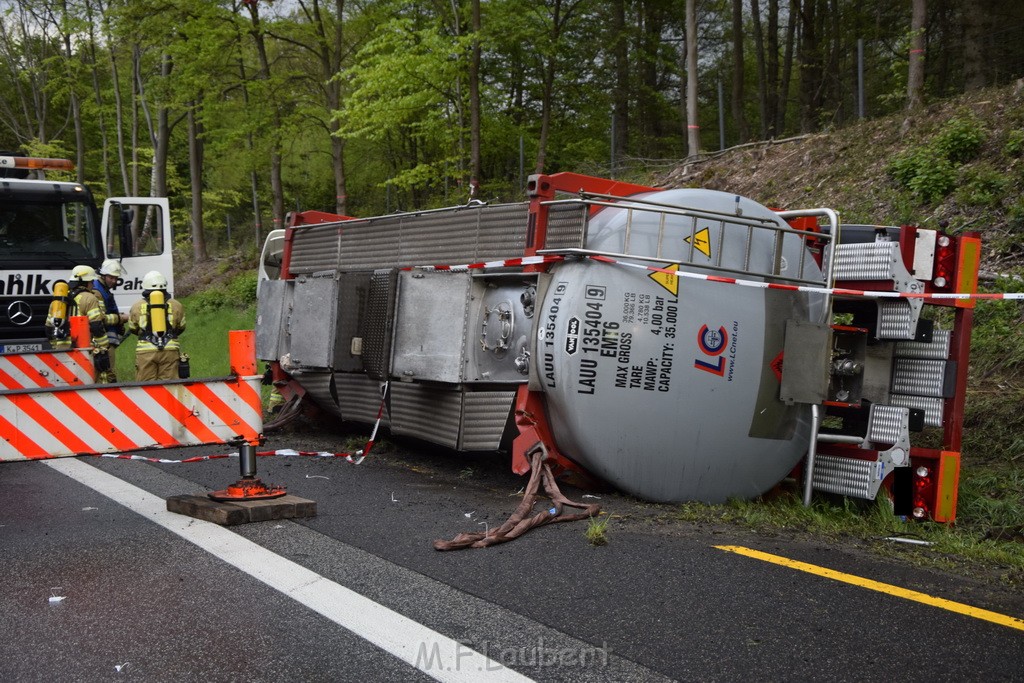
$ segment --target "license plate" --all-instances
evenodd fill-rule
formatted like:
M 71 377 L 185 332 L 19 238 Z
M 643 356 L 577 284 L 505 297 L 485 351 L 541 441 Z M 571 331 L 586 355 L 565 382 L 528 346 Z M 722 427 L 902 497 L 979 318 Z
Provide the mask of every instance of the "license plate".
M 16 353 L 40 351 L 43 350 L 43 344 L 39 343 L 25 343 L 23 344 L 12 344 L 0 345 L 0 353 Z

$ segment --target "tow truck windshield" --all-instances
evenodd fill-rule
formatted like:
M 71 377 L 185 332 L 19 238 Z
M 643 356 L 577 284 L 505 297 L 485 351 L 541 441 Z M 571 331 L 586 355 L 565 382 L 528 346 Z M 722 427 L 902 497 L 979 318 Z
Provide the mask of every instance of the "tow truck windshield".
M 74 265 L 84 261 L 93 261 L 102 257 L 102 246 L 99 242 L 95 211 L 88 201 L 71 201 L 65 200 L 47 201 L 42 198 L 34 198 L 28 201 L 4 201 L 0 209 L 0 260 L 7 262 L 14 260 L 26 264 L 42 260 Z

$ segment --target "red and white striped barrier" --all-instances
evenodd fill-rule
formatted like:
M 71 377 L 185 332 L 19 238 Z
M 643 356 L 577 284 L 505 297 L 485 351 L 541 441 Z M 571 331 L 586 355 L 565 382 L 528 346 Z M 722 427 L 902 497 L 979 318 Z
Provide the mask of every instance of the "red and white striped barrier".
M 133 385 L 95 385 L 89 388 L 72 387 L 0 393 L 0 461 L 10 461 L 126 451 L 128 450 L 237 442 L 257 442 L 262 431 L 262 413 L 259 376 L 225 380 Z
M 73 349 L 75 350 L 47 351 L 0 355 L 0 390 L 12 390 L 38 388 L 51 388 L 61 386 L 77 386 L 94 384 L 96 375 L 91 352 L 87 349 Z
M 255 334 L 251 331 L 232 331 L 229 338 L 231 377 L 211 380 L 155 382 L 121 385 L 71 386 L 10 391 L 0 391 L 0 461 L 12 461 L 195 445 L 245 442 L 253 446 L 260 442 L 263 427 L 260 388 L 261 376 L 256 375 Z

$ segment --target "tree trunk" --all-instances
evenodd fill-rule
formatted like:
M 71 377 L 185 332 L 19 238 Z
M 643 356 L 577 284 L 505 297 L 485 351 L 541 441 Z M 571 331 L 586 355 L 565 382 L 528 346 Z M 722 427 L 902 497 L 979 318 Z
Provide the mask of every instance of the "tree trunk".
M 279 146 L 279 140 L 278 136 L 271 136 L 272 149 L 270 164 L 270 180 L 272 196 L 272 217 L 274 228 L 279 228 L 283 226 L 284 213 L 284 200 L 282 176 L 282 157 Z M 260 65 L 260 78 L 264 81 L 270 81 L 270 64 L 263 32 L 261 25 L 258 6 L 257 2 L 245 3 L 249 11 L 252 25 L 250 32 L 255 44 Z M 273 127 L 275 131 L 280 131 L 282 122 L 280 112 L 276 106 L 271 105 Z
M 481 13 L 480 0 L 471 0 L 471 28 L 473 35 L 469 69 L 470 127 L 470 173 L 471 195 L 475 195 L 477 187 L 482 177 L 481 142 L 481 116 L 480 81 L 481 43 L 480 39 L 481 25 Z
M 803 133 L 813 132 L 817 127 L 819 111 L 817 105 L 819 91 L 821 84 L 821 53 L 819 48 L 818 19 L 817 12 L 819 0 L 804 0 L 800 15 L 801 35 L 797 52 L 800 71 L 800 128 Z
M 629 90 L 630 86 L 629 45 L 626 22 L 626 11 L 625 0 L 613 0 L 611 8 L 611 22 L 610 31 L 612 42 L 612 55 L 614 72 L 613 103 L 612 117 L 614 132 L 611 142 L 611 158 L 617 160 L 627 151 L 629 136 Z
M 110 153 L 109 142 L 104 113 L 104 105 L 99 80 L 95 30 L 95 23 L 91 3 L 86 2 L 87 19 L 89 26 L 89 49 L 91 64 L 91 77 L 97 110 L 97 123 L 100 134 L 102 150 L 102 163 L 106 197 L 113 195 L 109 158 Z
M 686 0 L 685 8 L 686 24 L 685 34 L 686 56 L 686 72 L 687 76 L 686 97 L 687 143 L 688 159 L 697 156 L 700 151 L 700 128 L 698 122 L 697 91 L 697 41 L 696 0 Z
M 985 87 L 987 83 L 986 74 L 986 59 L 984 43 L 989 31 L 989 3 L 976 0 L 963 10 L 963 25 L 964 47 L 963 51 L 964 69 L 964 91 L 976 90 Z M 915 0 L 915 13 L 918 0 Z
M 764 32 L 761 27 L 761 8 L 758 0 L 751 0 L 751 21 L 754 26 L 754 55 L 758 63 L 758 113 L 761 120 L 761 139 L 768 138 L 768 122 L 771 117 L 768 112 L 768 71 L 765 65 L 766 58 L 765 49 Z
M 907 87 L 907 109 L 912 111 L 921 107 L 923 100 L 925 50 L 926 0 L 912 0 L 911 40 L 909 56 L 909 65 Z
M 192 248 L 193 258 L 196 263 L 208 260 L 208 256 L 205 239 L 203 212 L 203 186 L 204 154 L 203 125 L 196 111 L 202 106 L 199 102 L 193 102 L 187 112 L 189 163 L 191 180 Z
M 749 140 L 750 134 L 744 110 L 744 79 L 745 75 L 743 43 L 744 39 L 743 28 L 743 0 L 732 0 L 732 31 L 733 53 L 732 111 L 737 130 L 739 143 L 744 143 Z M 759 57 L 759 63 L 763 62 Z
M 779 9 L 778 0 L 768 0 L 766 63 L 765 65 L 767 126 L 767 137 L 775 137 L 779 132 L 778 124 L 780 103 L 779 60 Z
M 791 0 L 790 5 L 789 22 L 787 26 L 787 34 L 785 52 L 782 70 L 782 76 L 779 88 L 774 135 L 782 134 L 786 128 L 785 120 L 789 105 L 789 92 L 795 47 L 797 19 L 800 9 L 800 0 Z

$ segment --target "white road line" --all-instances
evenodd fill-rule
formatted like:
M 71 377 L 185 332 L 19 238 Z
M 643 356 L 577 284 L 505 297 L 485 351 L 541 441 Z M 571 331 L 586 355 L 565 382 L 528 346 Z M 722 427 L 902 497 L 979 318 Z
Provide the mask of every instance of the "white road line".
M 69 458 L 41 461 L 49 466 L 167 529 L 284 594 L 439 681 L 505 681 L 528 682 L 532 680 L 458 642 L 358 594 L 215 524 L 168 512 L 165 501 L 135 486 L 82 462 Z

